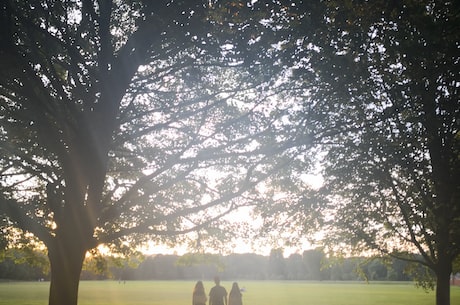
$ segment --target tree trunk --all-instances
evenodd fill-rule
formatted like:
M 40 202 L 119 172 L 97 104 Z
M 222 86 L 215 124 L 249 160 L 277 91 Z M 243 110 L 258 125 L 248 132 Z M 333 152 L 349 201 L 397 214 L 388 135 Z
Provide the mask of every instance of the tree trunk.
M 452 266 L 450 261 L 446 260 L 440 262 L 438 267 L 436 271 L 436 305 L 450 305 L 450 278 L 452 270 Z
M 87 251 L 74 240 L 64 240 L 66 241 L 57 242 L 55 247 L 49 248 L 48 252 L 51 268 L 51 280 L 49 298 L 49 305 L 77 305 L 79 281 L 85 255 Z

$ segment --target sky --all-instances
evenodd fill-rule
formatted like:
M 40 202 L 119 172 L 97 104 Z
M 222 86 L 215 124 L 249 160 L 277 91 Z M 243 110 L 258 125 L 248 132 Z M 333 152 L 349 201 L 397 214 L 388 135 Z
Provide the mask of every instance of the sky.
M 259 242 L 258 245 L 252 245 L 242 239 L 238 239 L 234 241 L 231 251 L 231 253 L 253 253 L 266 256 L 269 256 L 271 250 L 276 247 L 283 248 L 285 258 L 295 253 L 303 254 L 303 251 L 316 247 L 305 240 L 296 246 L 290 247 L 283 245 L 283 242 L 280 238 L 278 245 L 274 245 L 268 242 L 263 245 Z M 162 244 L 157 244 L 153 241 L 147 246 L 142 248 L 141 250 L 145 255 L 164 254 L 171 254 L 182 255 L 192 251 L 184 245 L 179 245 L 176 247 L 172 247 Z M 321 175 L 309 174 L 303 174 L 302 179 L 305 183 L 314 188 L 320 188 L 324 180 Z M 231 217 L 239 220 L 244 219 L 250 223 L 255 221 L 249 218 L 249 213 L 246 209 L 234 212 Z M 209 248 L 209 253 L 218 253 L 218 251 Z

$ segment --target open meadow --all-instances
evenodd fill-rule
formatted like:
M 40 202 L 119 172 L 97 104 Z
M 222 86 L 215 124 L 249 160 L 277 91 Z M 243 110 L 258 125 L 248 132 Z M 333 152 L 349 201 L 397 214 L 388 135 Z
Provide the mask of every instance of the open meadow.
M 372 283 L 367 284 L 362 282 L 312 282 L 268 281 L 239 281 L 240 287 L 244 287 L 243 298 L 244 305 L 340 305 L 431 305 L 435 304 L 434 292 L 428 292 L 414 287 L 413 283 L 387 282 Z M 174 305 L 191 304 L 191 295 L 195 282 L 187 281 L 130 281 L 122 284 L 116 281 L 82 281 L 80 285 L 79 305 Z M 2 282 L 0 286 L 0 304 L 31 305 L 47 305 L 49 282 Z M 460 304 L 460 287 L 451 287 L 451 305 Z M 208 293 L 213 284 L 211 281 L 204 281 L 205 288 Z M 231 281 L 223 281 L 222 285 L 229 291 L 231 287 Z

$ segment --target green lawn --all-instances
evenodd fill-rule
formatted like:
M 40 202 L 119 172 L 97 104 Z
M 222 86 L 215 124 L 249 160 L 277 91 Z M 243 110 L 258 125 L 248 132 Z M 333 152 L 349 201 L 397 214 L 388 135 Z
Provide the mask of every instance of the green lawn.
M 243 304 L 248 305 L 385 305 L 435 305 L 434 292 L 427 293 L 420 289 L 415 288 L 412 283 L 377 283 L 337 282 L 285 282 L 263 281 L 239 281 L 240 287 L 245 287 L 247 291 L 243 292 Z M 190 304 L 194 282 L 186 281 L 139 281 L 120 283 L 113 281 L 83 281 L 80 285 L 79 305 L 175 305 Z M 20 283 L 16 282 L 10 283 L 0 283 L 0 304 L 31 305 L 47 305 L 49 282 L 28 282 Z M 451 305 L 460 304 L 460 287 L 451 287 Z M 210 281 L 204 281 L 207 293 L 214 283 Z M 221 283 L 229 290 L 232 282 L 225 282 Z

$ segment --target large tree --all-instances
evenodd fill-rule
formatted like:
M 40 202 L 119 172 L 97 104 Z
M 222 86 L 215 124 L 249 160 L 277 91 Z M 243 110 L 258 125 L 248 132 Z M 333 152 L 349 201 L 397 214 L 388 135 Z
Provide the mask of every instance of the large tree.
M 200 236 L 220 237 L 215 229 L 218 219 L 249 200 L 248 190 L 276 169 L 280 162 L 271 162 L 268 136 L 274 117 L 268 116 L 262 103 L 273 103 L 261 88 L 273 87 L 260 72 L 253 78 L 249 72 L 257 70 L 256 63 L 248 64 L 247 47 L 256 48 L 257 32 L 250 33 L 250 27 L 236 27 L 232 20 L 240 18 L 238 9 L 254 15 L 253 23 L 260 12 L 238 2 L 226 1 L 216 5 L 211 1 L 97 1 L 12 0 L 0 2 L 0 37 L 0 155 L 0 208 L 3 226 L 11 238 L 22 234 L 30 240 L 40 240 L 46 247 L 51 266 L 50 305 L 76 304 L 80 272 L 86 252 L 104 243 L 113 250 L 151 239 L 173 241 L 178 234 L 212 228 L 215 235 L 202 231 Z M 261 123 L 256 129 L 250 121 Z
M 273 31 L 281 34 L 279 59 L 292 69 L 292 92 L 299 102 L 291 110 L 285 122 L 286 131 L 310 138 L 316 149 L 307 151 L 292 164 L 294 171 L 289 172 L 290 176 L 282 185 L 278 179 L 278 195 L 267 197 L 274 203 L 261 209 L 268 225 L 281 222 L 299 233 L 299 228 L 313 227 L 322 230 L 324 239 L 337 250 L 377 251 L 421 264 L 432 270 L 436 277 L 436 305 L 450 305 L 449 277 L 454 259 L 460 255 L 460 105 L 459 101 L 460 75 L 459 65 L 460 17 L 460 5 L 458 1 L 428 1 L 297 1 L 286 3 L 285 13 L 271 23 Z M 325 180 L 321 191 L 313 190 L 307 185 L 305 159 L 311 166 L 313 159 L 318 159 L 318 169 Z M 291 211 L 284 214 L 279 211 Z

